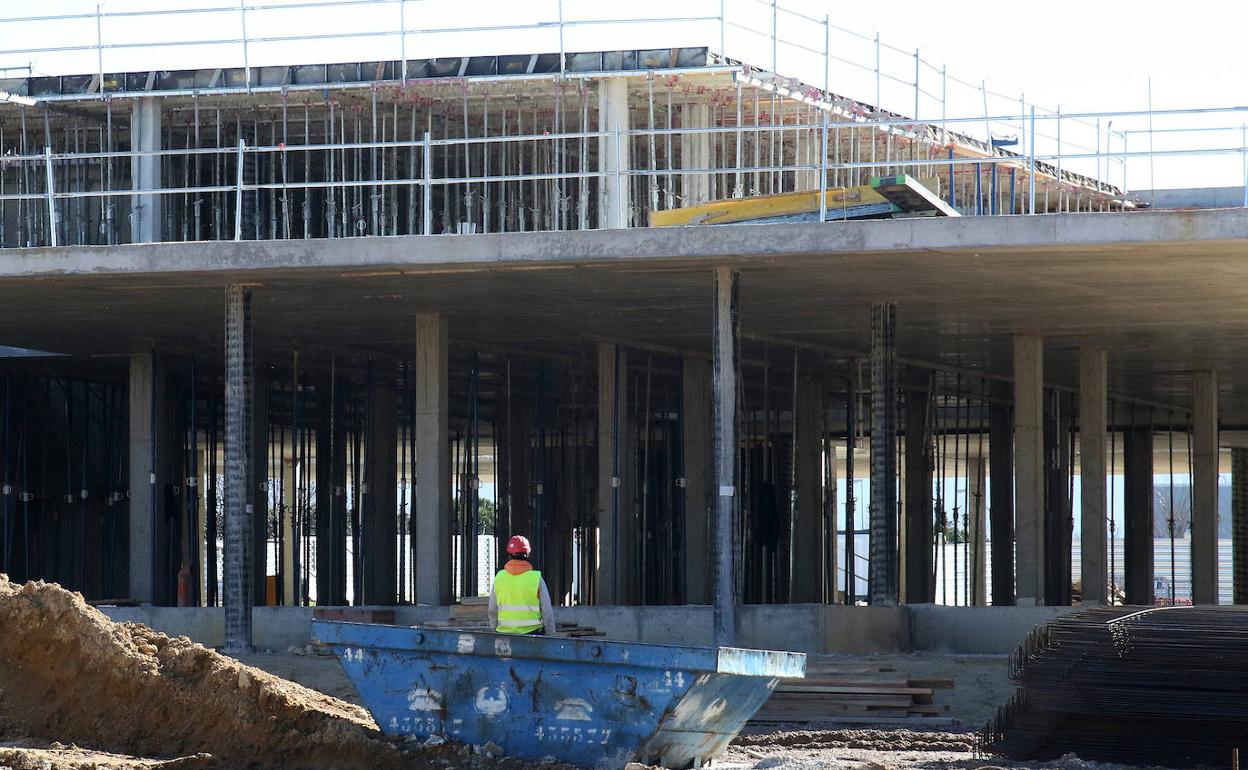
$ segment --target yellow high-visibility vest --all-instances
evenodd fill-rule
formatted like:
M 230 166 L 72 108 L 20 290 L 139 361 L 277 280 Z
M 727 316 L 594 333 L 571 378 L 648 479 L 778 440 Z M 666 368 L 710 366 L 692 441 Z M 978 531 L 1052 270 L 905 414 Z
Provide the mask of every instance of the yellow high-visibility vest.
M 542 574 L 536 570 L 531 570 L 515 575 L 503 570 L 496 575 L 494 585 L 498 619 L 497 632 L 521 634 L 529 633 L 543 626 L 539 596 L 539 588 Z

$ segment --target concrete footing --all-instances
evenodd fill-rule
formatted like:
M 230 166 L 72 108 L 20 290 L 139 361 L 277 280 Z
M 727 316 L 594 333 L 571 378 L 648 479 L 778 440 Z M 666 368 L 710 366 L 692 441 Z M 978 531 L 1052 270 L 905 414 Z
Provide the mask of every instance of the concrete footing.
M 795 604 L 791 605 L 743 605 L 738 612 L 738 644 L 748 647 L 822 654 L 858 654 L 916 652 L 964 654 L 1009 654 L 1034 626 L 1075 610 L 1069 607 L 954 607 L 926 604 L 884 607 Z M 712 641 L 713 607 L 702 605 L 640 607 L 578 607 L 555 608 L 557 619 L 600 629 L 608 639 L 663 644 L 709 646 Z M 147 606 L 101 608 L 113 620 L 139 622 L 170 635 L 184 635 L 209 647 L 223 644 L 223 611 L 218 608 L 181 608 Z M 281 650 L 310 643 L 313 609 L 294 607 L 257 607 L 252 610 L 254 644 L 256 648 Z M 408 606 L 393 608 L 398 624 L 411 625 L 448 619 L 448 607 Z

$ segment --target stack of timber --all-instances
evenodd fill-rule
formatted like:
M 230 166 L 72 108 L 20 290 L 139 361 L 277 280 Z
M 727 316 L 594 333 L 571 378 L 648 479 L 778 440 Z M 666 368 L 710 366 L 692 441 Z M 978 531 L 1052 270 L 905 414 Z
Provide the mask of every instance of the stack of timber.
M 934 704 L 934 690 L 953 688 L 953 681 L 948 679 L 916 679 L 899 672 L 891 665 L 863 663 L 813 663 L 808 666 L 806 679 L 781 681 L 771 697 L 750 721 L 757 724 L 844 724 L 899 725 L 920 727 L 944 727 L 956 724 L 956 720 L 947 716 L 948 706 Z
M 431 621 L 420 624 L 426 627 L 435 628 L 445 628 L 480 631 L 489 631 L 488 612 L 488 597 L 464 597 L 459 604 L 451 605 L 448 621 Z M 591 627 L 583 627 L 573 623 L 558 623 L 557 632 L 565 637 L 576 638 L 604 636 L 604 633 Z

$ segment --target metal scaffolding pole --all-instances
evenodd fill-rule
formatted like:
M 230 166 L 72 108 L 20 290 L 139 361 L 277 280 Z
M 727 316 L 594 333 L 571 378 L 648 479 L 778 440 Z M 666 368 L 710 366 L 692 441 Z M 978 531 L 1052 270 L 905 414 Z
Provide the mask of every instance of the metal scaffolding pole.
M 225 441 L 224 590 L 225 625 L 224 648 L 227 652 L 248 652 L 252 643 L 252 557 L 253 507 L 249 502 L 249 465 L 251 461 L 249 425 L 252 399 L 251 380 L 251 290 L 239 284 L 230 284 L 226 291 L 225 352 Z

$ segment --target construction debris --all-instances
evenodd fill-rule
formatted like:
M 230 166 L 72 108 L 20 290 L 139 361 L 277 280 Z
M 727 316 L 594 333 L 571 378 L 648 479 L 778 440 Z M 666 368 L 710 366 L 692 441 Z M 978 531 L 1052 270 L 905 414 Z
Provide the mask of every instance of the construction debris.
M 1231 767 L 1233 749 L 1248 741 L 1248 669 L 1243 666 L 1243 652 L 1248 646 L 1248 607 L 1129 607 L 1097 608 L 1062 617 L 1034 630 L 1011 657 L 1010 678 L 1020 686 L 1016 695 L 983 730 L 982 741 L 985 749 L 1016 759 L 1050 759 L 1073 753 L 1084 759 L 1177 767 Z
M 0 725 L 12 734 L 68 742 L 98 750 L 142 757 L 192 757 L 207 753 L 225 767 L 306 768 L 386 768 L 412 764 L 393 744 L 384 739 L 366 710 L 281 679 L 210 650 L 183 637 L 171 638 L 140 625 L 114 623 L 75 594 L 53 584 L 33 582 L 18 586 L 0 574 Z M 6 758 L 0 758 L 0 765 L 15 765 Z
M 839 664 L 825 663 L 809 666 L 806 679 L 787 681 L 778 686 L 763 708 L 750 720 L 750 724 L 820 724 L 827 723 L 884 725 L 889 724 L 906 725 L 921 722 L 920 728 L 956 725 L 956 720 L 947 716 L 948 706 L 934 704 L 934 689 L 953 688 L 953 681 L 949 679 L 919 680 L 909 678 L 889 664 Z

